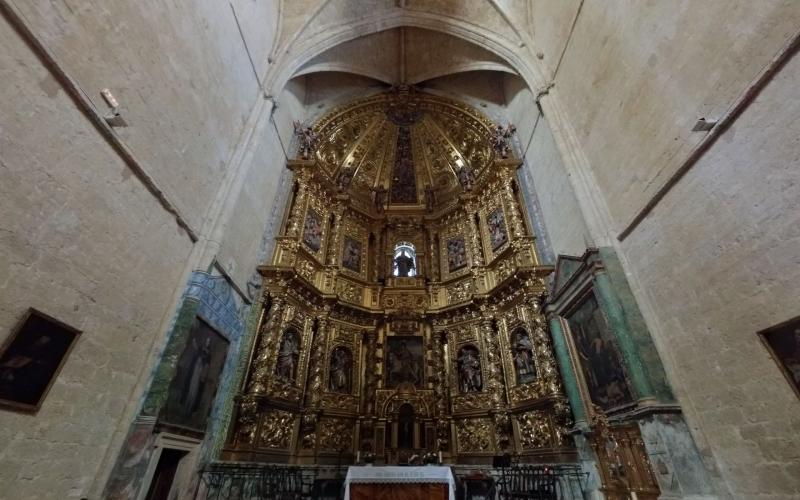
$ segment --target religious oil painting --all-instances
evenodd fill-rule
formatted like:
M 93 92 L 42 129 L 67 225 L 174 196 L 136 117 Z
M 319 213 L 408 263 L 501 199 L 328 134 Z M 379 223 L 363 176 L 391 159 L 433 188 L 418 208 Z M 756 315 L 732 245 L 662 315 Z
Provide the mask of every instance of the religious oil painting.
M 196 317 L 193 322 L 183 351 L 178 359 L 175 375 L 170 384 L 166 403 L 160 417 L 161 422 L 199 432 L 205 432 L 207 420 L 214 402 L 228 350 L 228 341 L 200 318 Z
M 779 367 L 798 397 L 800 397 L 800 317 L 758 333 L 760 338 Z
M 508 241 L 508 236 L 503 211 L 501 207 L 497 207 L 488 214 L 487 221 L 487 225 L 489 234 L 490 244 L 493 251 L 497 250 L 501 247 Z
M 465 238 L 461 236 L 453 238 L 447 240 L 447 246 L 448 270 L 450 273 L 463 268 L 467 265 Z
M 458 350 L 457 363 L 460 393 L 467 393 L 480 392 L 483 386 L 480 358 L 480 354 L 477 348 L 471 345 L 465 345 Z
M 343 346 L 338 346 L 331 353 L 330 359 L 329 380 L 329 390 L 332 392 L 347 394 L 351 393 L 352 387 L 352 377 L 353 357 L 351 351 L 347 348 Z
M 29 309 L 15 331 L 13 331 L 0 352 L 0 405 L 19 410 L 34 412 L 38 410 L 56 378 L 76 340 L 81 332 L 50 317 L 34 309 Z
M 409 336 L 396 336 L 387 338 L 386 378 L 386 388 L 396 388 L 402 385 L 410 385 L 421 388 L 424 382 L 423 377 L 423 361 L 424 357 L 421 337 Z
M 596 404 L 604 410 L 610 410 L 633 402 L 634 400 L 626 373 L 611 330 L 603 313 L 593 293 L 589 293 L 583 301 L 570 315 L 567 320 L 573 338 L 582 372 L 592 403 Z
M 361 270 L 362 246 L 361 242 L 350 237 L 345 237 L 344 241 L 342 257 L 342 266 L 349 270 L 350 270 L 359 274 Z
M 304 223 L 303 236 L 303 241 L 307 247 L 314 252 L 318 252 L 320 250 L 322 243 L 322 229 L 321 216 L 314 209 L 309 209 L 306 214 L 306 218 Z
M 533 344 L 528 333 L 522 328 L 518 328 L 512 335 L 512 354 L 517 383 L 522 384 L 528 383 L 534 381 L 537 376 L 536 368 L 534 358 L 534 353 Z

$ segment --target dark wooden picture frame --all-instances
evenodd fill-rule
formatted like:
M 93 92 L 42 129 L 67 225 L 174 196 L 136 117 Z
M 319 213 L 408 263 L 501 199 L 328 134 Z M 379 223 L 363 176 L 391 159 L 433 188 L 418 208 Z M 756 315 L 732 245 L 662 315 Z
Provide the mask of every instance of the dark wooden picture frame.
M 758 336 L 770 355 L 778 366 L 787 381 L 794 391 L 798 398 L 800 398 L 800 316 L 799 316 L 764 330 L 757 332 Z
M 38 411 L 63 367 L 79 336 L 82 332 L 34 308 L 29 308 L 4 343 L 0 349 L 0 406 L 13 410 L 34 413 Z

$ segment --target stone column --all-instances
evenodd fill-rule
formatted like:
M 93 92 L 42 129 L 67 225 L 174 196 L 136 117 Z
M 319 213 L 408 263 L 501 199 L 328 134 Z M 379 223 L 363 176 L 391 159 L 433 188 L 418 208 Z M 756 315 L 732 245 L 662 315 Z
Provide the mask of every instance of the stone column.
M 270 370 L 270 366 L 273 355 L 273 344 L 280 334 L 280 327 L 283 314 L 286 303 L 284 298 L 276 295 L 273 300 L 269 317 L 265 323 L 261 325 L 256 347 L 250 368 L 250 380 L 247 388 L 247 392 L 253 394 L 263 394 L 266 390 L 266 385 L 271 375 Z
M 586 424 L 586 416 L 574 367 L 570 356 L 564 331 L 562 327 L 560 318 L 554 314 L 550 319 L 550 330 L 563 384 L 572 409 L 576 424 L 580 422 Z
M 650 402 L 656 399 L 649 377 L 639 355 L 637 347 L 625 317 L 623 307 L 613 289 L 607 274 L 603 272 L 594 275 L 594 288 L 597 292 L 597 298 L 609 321 L 609 325 L 616 336 L 619 347 L 639 402 Z

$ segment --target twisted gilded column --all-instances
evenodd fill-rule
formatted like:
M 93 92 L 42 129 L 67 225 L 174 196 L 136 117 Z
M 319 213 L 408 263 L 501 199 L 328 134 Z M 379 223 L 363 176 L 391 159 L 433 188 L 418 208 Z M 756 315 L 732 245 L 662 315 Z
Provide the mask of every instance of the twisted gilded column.
M 505 165 L 501 173 L 502 185 L 502 196 L 505 202 L 510 221 L 511 232 L 515 238 L 524 237 L 526 233 L 519 206 L 518 200 L 513 190 L 514 170 L 511 169 L 516 167 L 516 160 L 514 163 Z
M 250 372 L 250 379 L 247 389 L 247 393 L 252 394 L 263 394 L 266 390 L 266 384 L 272 374 L 270 372 L 270 362 L 272 357 L 273 345 L 275 341 L 279 336 L 279 329 L 284 310 L 286 303 L 282 297 L 276 296 L 273 300 L 269 317 L 265 323 L 261 325 L 257 342 L 257 346 L 251 363 Z
M 312 340 L 309 363 L 309 370 L 306 397 L 306 406 L 312 408 L 320 408 L 321 396 L 323 388 L 323 376 L 325 353 L 325 347 L 327 343 L 329 306 L 326 306 L 322 315 L 317 318 L 317 328 Z
M 498 410 L 504 407 L 506 402 L 502 372 L 502 364 L 498 340 L 493 327 L 491 311 L 485 307 L 481 309 L 482 318 L 480 324 L 481 331 L 485 341 L 487 365 L 486 370 L 486 387 L 491 397 L 492 405 L 493 409 Z
M 469 229 L 469 238 L 473 260 L 473 266 L 484 266 L 484 258 L 479 229 L 475 219 L 477 211 L 476 203 L 471 196 L 462 196 L 462 200 L 464 203 L 464 208 L 466 212 L 467 221 L 467 225 Z

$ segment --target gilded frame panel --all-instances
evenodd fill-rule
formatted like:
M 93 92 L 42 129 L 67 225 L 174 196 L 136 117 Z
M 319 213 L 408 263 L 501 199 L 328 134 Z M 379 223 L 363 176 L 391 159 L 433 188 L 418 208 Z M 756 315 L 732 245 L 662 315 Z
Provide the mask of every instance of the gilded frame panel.
M 445 224 L 441 227 L 442 231 L 439 232 L 439 251 L 440 273 L 442 277 L 442 281 L 447 281 L 467 275 L 472 271 L 473 259 L 470 250 L 469 234 L 465 226 L 463 218 L 460 218 L 456 224 Z M 463 267 L 450 271 L 448 259 L 448 242 L 457 238 L 463 238 L 466 263 Z
M 311 196 L 310 196 L 303 213 L 300 239 L 303 249 L 317 260 L 319 264 L 324 264 L 326 247 L 329 235 L 329 223 L 328 225 L 329 212 L 323 205 L 321 201 Z M 313 234 L 316 232 L 320 233 L 317 235 Z
M 351 218 L 345 217 L 343 223 L 341 236 L 341 241 L 337 250 L 337 259 L 336 263 L 340 270 L 346 275 L 366 281 L 371 249 L 368 247 L 368 230 Z M 360 245 L 360 254 L 358 260 L 358 272 L 345 264 L 345 260 L 350 256 L 347 254 L 349 241 Z
M 510 244 L 511 240 L 511 234 L 509 230 L 508 215 L 503 203 L 499 201 L 487 207 L 482 207 L 480 211 L 480 223 L 482 242 L 487 263 L 488 264 L 495 260 Z

